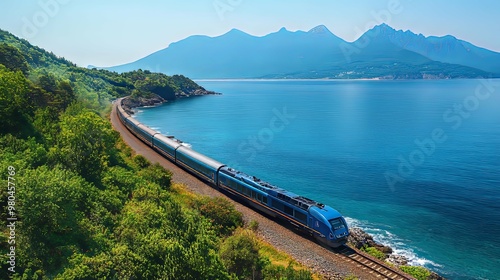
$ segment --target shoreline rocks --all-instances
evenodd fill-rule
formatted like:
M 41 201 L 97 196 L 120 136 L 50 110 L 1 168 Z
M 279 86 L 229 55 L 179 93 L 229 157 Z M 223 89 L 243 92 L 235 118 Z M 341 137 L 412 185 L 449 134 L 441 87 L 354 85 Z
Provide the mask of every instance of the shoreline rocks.
M 362 229 L 353 227 L 355 228 L 350 228 L 350 235 L 348 241 L 350 243 L 358 249 L 360 249 L 366 246 L 369 247 L 374 247 L 380 251 L 387 255 L 391 255 L 393 252 L 392 248 L 388 246 L 386 246 L 375 241 L 374 240 L 372 236 L 362 230 Z
M 134 98 L 128 97 L 123 99 L 122 102 L 122 107 L 125 111 L 126 113 L 130 115 L 134 114 L 134 110 L 133 109 L 140 107 L 152 106 L 156 106 L 160 105 L 165 102 L 166 102 L 166 100 L 159 96 L 155 94 L 148 97 L 132 97 Z
M 183 91 L 179 92 L 175 92 L 177 93 L 175 95 L 176 99 L 189 97 L 194 96 L 214 95 L 221 95 L 221 93 L 219 93 L 212 91 L 206 90 L 202 88 L 197 88 L 199 89 L 192 90 L 187 93 Z
M 373 247 L 382 252 L 386 255 L 385 261 L 399 267 L 400 266 L 405 266 L 409 265 L 410 261 L 407 257 L 401 255 L 395 254 L 392 248 L 375 241 L 371 235 L 359 228 L 354 227 L 350 229 L 350 235 L 347 242 L 358 249 L 361 249 L 365 247 Z M 431 275 L 428 279 L 437 280 L 442 280 L 446 279 L 431 270 Z
M 183 91 L 175 93 L 175 98 L 169 99 L 164 98 L 157 94 L 151 93 L 147 96 L 128 96 L 122 100 L 122 108 L 130 115 L 134 115 L 134 108 L 147 107 L 158 106 L 169 101 L 173 101 L 178 99 L 198 96 L 211 95 L 221 95 L 221 93 L 210 91 L 205 90 L 200 88 L 187 93 Z

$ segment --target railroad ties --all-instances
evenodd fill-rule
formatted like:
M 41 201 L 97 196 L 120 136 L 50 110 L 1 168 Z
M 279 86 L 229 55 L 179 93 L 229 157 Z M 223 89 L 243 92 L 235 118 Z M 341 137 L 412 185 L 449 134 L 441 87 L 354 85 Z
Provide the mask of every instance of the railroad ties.
M 382 261 L 377 260 L 370 256 L 356 249 L 347 246 L 343 246 L 336 251 L 339 256 L 344 259 L 348 262 L 355 263 L 360 269 L 365 270 L 370 274 L 374 276 L 373 280 L 374 279 L 402 280 L 414 280 L 414 278 L 395 269 L 386 264 L 383 264 Z

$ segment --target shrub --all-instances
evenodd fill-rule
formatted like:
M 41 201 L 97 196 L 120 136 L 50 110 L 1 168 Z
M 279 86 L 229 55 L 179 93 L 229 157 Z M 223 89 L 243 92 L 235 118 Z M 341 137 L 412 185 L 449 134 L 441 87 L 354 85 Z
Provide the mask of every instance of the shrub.
M 423 267 L 417 266 L 400 266 L 399 268 L 404 272 L 409 274 L 419 280 L 426 280 L 431 276 L 431 272 L 427 269 Z
M 160 164 L 156 163 L 148 166 L 139 172 L 143 178 L 147 179 L 146 180 L 154 182 L 161 186 L 163 189 L 167 190 L 170 188 L 171 182 L 172 173 L 164 168 L 163 168 Z
M 144 168 L 149 166 L 150 164 L 150 163 L 144 156 L 137 154 L 133 159 L 134 163 L 140 168 Z
M 249 223 L 248 228 L 253 231 L 257 231 L 259 226 L 259 223 L 257 221 L 253 220 Z
M 362 247 L 361 250 L 378 259 L 383 260 L 386 258 L 386 255 L 382 252 L 376 248 L 374 247 Z
M 263 279 L 276 280 L 286 279 L 303 280 L 313 280 L 312 275 L 309 271 L 305 270 L 295 270 L 292 264 L 289 264 L 286 268 L 281 265 L 267 265 L 263 271 Z
M 219 197 L 213 198 L 205 197 L 195 202 L 195 208 L 198 209 L 203 216 L 209 219 L 214 228 L 219 235 L 228 235 L 232 233 L 237 227 L 243 226 L 243 221 L 242 214 L 236 210 L 233 204 L 226 199 Z
M 241 230 L 229 237 L 222 243 L 220 251 L 220 257 L 226 268 L 229 273 L 236 275 L 241 279 L 253 279 L 257 276 L 260 275 L 262 267 L 260 259 L 258 242 L 250 231 L 246 230 Z

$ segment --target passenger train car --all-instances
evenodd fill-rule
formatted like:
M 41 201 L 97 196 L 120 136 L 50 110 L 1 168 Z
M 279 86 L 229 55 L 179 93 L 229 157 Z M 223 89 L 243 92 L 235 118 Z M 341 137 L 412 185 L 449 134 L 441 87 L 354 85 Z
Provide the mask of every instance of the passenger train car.
M 121 103 L 122 99 L 118 99 L 117 113 L 120 120 L 133 134 L 165 157 L 199 178 L 209 183 L 219 190 L 239 198 L 254 208 L 274 217 L 287 221 L 303 231 L 315 237 L 318 241 L 331 247 L 338 247 L 346 243 L 349 232 L 347 223 L 340 213 L 333 208 L 308 198 L 287 191 L 255 177 L 236 170 L 191 149 L 183 145 L 181 141 L 171 136 L 165 136 L 138 122 L 123 110 Z

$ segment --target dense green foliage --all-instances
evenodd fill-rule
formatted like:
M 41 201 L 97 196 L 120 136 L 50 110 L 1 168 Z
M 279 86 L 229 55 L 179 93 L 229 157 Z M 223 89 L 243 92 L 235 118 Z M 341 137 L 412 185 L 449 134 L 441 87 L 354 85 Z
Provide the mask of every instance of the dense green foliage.
M 387 258 L 386 254 L 377 249 L 378 248 L 372 247 L 362 247 L 361 250 L 378 259 L 383 260 Z
M 195 83 L 182 76 L 170 77 L 145 71 L 137 71 L 120 75 L 107 71 L 79 68 L 71 63 L 0 30 L 0 55 L 0 181 L 5 183 L 0 192 L 0 218 L 4 221 L 13 214 L 19 219 L 15 222 L 15 273 L 8 273 L 7 253 L 11 251 L 8 228 L 4 227 L 0 232 L 0 279 L 92 279 L 250 279 L 311 279 L 298 278 L 293 275 L 311 275 L 304 272 L 273 265 L 258 252 L 260 247 L 254 235 L 244 235 L 238 228 L 243 226 L 242 216 L 226 199 L 201 197 L 191 194 L 192 200 L 187 202 L 171 183 L 172 174 L 158 164 L 152 164 L 141 155 L 133 155 L 130 148 L 126 147 L 104 116 L 111 98 L 127 94 L 172 93 L 176 94 L 199 89 Z M 8 196 L 15 196 L 14 213 L 8 214 Z M 5 187 L 13 179 L 15 190 L 9 190 Z
M 222 243 L 220 252 L 221 258 L 230 273 L 238 275 L 240 279 L 251 279 L 260 278 L 263 265 L 263 263 L 260 258 L 259 251 L 259 246 L 257 241 L 254 236 L 247 231 L 239 231 L 234 235 L 229 237 Z
M 4 43 L 0 43 L 0 63 L 12 71 L 20 71 L 26 75 L 29 69 L 27 62 L 25 58 L 20 51 L 16 48 Z
M 242 213 L 236 211 L 233 204 L 231 204 L 227 199 L 219 198 L 215 198 L 205 197 L 199 200 L 194 201 L 194 208 L 199 210 L 201 214 L 208 218 L 211 222 L 212 226 L 217 233 L 221 235 L 227 235 L 234 231 L 238 227 L 244 226 L 243 225 Z
M 414 277 L 418 280 L 427 280 L 431 276 L 431 272 L 425 268 L 424 267 L 416 266 L 400 266 L 399 268 L 404 272 Z
M 265 267 L 262 273 L 264 279 L 275 280 L 283 280 L 287 279 L 302 280 L 311 280 L 312 276 L 310 272 L 306 270 L 295 270 L 293 266 L 289 265 L 286 267 L 279 265 L 270 265 Z
M 0 30 L 0 63 L 12 71 L 19 70 L 23 73 L 28 75 L 31 81 L 42 80 L 38 84 L 46 91 L 44 76 L 50 76 L 49 82 L 65 83 L 66 87 L 70 86 L 74 91 L 74 95 L 88 108 L 99 111 L 106 107 L 116 97 L 129 95 L 138 96 L 146 96 L 152 93 L 158 94 L 168 101 L 181 96 L 188 96 L 203 88 L 184 76 L 180 75 L 168 76 L 163 74 L 140 70 L 121 74 L 105 70 L 81 68 L 63 58 L 58 57 L 52 53 L 47 52 L 40 48 L 31 45 L 28 41 L 18 38 L 7 32 Z M 28 67 L 31 69 L 28 74 Z
M 287 255 L 288 263 L 286 267 L 278 263 L 276 264 L 272 263 L 265 251 L 269 252 L 273 258 L 279 257 L 279 253 L 272 248 L 258 240 L 254 232 L 249 229 L 237 229 L 232 236 L 225 239 L 221 245 L 220 252 L 220 257 L 231 275 L 240 279 L 261 279 L 284 280 L 288 279 L 305 280 L 313 280 L 312 275 L 309 271 L 302 269 L 295 269 L 290 259 Z

